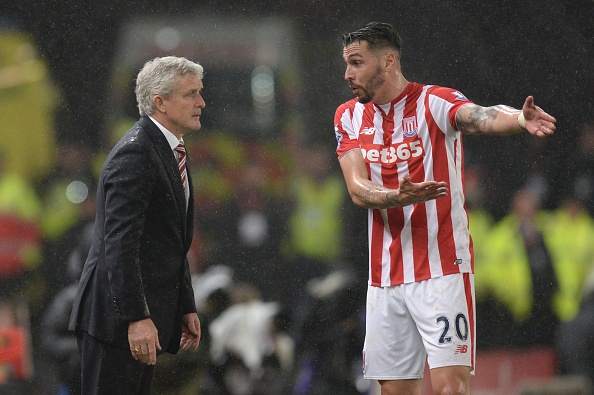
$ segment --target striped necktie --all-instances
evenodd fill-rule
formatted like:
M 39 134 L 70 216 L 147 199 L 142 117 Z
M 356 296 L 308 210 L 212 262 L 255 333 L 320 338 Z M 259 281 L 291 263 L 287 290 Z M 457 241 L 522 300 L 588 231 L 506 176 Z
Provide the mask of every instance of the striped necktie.
M 186 165 L 186 152 L 185 147 L 183 142 L 180 142 L 178 146 L 174 149 L 178 154 L 178 166 L 183 184 L 184 188 L 184 192 L 187 194 L 189 188 L 188 183 Z

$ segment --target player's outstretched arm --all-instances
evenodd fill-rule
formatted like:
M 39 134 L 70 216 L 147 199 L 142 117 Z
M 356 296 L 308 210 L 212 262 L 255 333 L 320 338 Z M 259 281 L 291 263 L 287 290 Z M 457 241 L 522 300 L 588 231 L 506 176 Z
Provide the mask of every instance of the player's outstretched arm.
M 446 196 L 448 192 L 447 184 L 444 182 L 430 181 L 419 183 L 412 183 L 409 176 L 403 177 L 400 181 L 400 187 L 397 189 L 391 189 L 373 182 L 369 180 L 366 165 L 359 149 L 355 149 L 343 155 L 340 159 L 340 163 L 349 193 L 355 205 L 366 208 L 387 208 L 407 205 L 424 202 L 430 200 Z
M 540 137 L 545 137 L 554 133 L 556 119 L 534 104 L 534 98 L 528 95 L 521 111 L 508 106 L 500 105 L 488 107 L 484 107 L 474 104 L 468 104 L 461 107 L 456 115 L 456 122 L 459 130 L 464 133 L 473 134 L 481 134 L 499 136 L 513 135 L 522 131 L 526 130 L 533 135 Z

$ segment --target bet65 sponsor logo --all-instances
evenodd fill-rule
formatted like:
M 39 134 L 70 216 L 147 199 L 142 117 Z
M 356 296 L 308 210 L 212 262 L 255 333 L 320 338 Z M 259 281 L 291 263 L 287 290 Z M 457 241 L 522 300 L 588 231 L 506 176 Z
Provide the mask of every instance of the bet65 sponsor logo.
M 388 146 L 380 145 L 365 145 L 362 149 L 362 153 L 365 160 L 371 163 L 375 163 L 390 164 L 408 161 L 409 159 L 419 157 L 424 155 L 424 149 L 421 140 L 413 140 L 415 141 L 404 142 Z

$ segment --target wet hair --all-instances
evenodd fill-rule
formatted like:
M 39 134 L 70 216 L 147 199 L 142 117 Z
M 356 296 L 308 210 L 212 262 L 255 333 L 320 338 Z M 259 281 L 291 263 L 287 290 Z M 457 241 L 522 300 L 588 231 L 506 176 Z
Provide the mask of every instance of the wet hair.
M 141 116 L 153 114 L 156 110 L 153 100 L 155 95 L 160 95 L 168 99 L 175 91 L 179 78 L 189 74 L 194 75 L 201 79 L 203 78 L 203 70 L 202 66 L 182 57 L 168 56 L 153 59 L 146 62 L 137 77 L 135 92 L 139 110 Z
M 401 53 L 401 39 L 393 26 L 387 23 L 377 22 L 370 22 L 363 27 L 353 32 L 344 34 L 342 36 L 344 47 L 356 42 L 365 41 L 367 42 L 369 50 L 372 51 L 376 49 L 388 48 L 396 50 L 399 53 Z

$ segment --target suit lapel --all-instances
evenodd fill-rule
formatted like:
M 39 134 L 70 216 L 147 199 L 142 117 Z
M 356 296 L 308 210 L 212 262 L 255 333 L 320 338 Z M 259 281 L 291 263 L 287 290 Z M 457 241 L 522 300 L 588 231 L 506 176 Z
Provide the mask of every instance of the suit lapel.
M 140 122 L 149 135 L 162 162 L 171 183 L 173 192 L 178 205 L 178 211 L 184 235 L 187 235 L 187 225 L 186 200 L 180 173 L 176 159 L 165 137 L 160 130 L 147 116 L 141 118 Z

